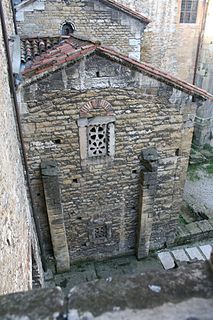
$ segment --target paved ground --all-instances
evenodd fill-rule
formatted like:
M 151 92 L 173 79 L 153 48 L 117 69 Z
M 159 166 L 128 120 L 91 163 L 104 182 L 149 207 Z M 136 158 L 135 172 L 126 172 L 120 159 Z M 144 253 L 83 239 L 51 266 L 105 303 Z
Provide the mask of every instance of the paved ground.
M 151 257 L 138 261 L 135 256 L 129 256 L 127 257 L 115 258 L 110 260 L 97 262 L 92 262 L 82 263 L 76 264 L 72 266 L 69 272 L 53 276 L 52 272 L 48 272 L 46 275 L 46 286 L 49 287 L 60 286 L 63 290 L 65 294 L 68 294 L 69 290 L 73 287 L 82 283 L 97 279 L 101 279 L 102 278 L 111 280 L 110 278 L 127 274 L 138 274 L 142 273 L 146 271 L 156 271 L 163 270 L 163 267 L 160 261 L 157 257 Z
M 79 284 L 98 279 L 110 279 L 117 276 L 125 275 L 140 274 L 149 271 L 158 271 L 166 269 L 176 268 L 182 264 L 189 263 L 198 260 L 206 260 L 209 256 L 210 252 L 213 247 L 213 238 L 211 240 L 204 242 L 182 246 L 160 251 L 154 255 L 145 259 L 138 261 L 135 256 L 131 256 L 111 259 L 111 260 L 96 262 L 79 263 L 72 266 L 69 272 L 55 275 L 50 271 L 46 274 L 46 286 L 51 287 L 60 286 L 63 290 L 65 294 L 69 293 L 70 289 Z

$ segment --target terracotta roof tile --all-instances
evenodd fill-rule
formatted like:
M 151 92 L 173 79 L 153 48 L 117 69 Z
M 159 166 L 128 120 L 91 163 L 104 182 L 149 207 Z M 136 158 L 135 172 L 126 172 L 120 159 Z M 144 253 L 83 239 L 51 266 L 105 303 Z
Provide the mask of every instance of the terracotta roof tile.
M 84 55 L 95 50 L 97 46 L 96 44 L 83 40 L 78 39 L 73 37 L 66 37 L 66 39 L 62 39 L 54 48 L 50 49 L 45 52 L 41 52 L 39 56 L 34 56 L 34 60 L 31 55 L 32 60 L 31 65 L 27 65 L 25 70 L 23 72 L 24 77 L 32 77 L 33 75 L 40 74 L 49 70 L 54 66 L 54 68 L 63 64 L 69 61 L 75 60 Z M 27 44 L 28 46 L 28 41 Z
M 35 58 L 36 57 L 40 55 L 44 52 L 53 47 L 62 41 L 64 39 L 61 37 L 55 37 L 51 38 L 47 37 L 45 38 L 37 38 L 25 39 L 21 39 L 21 62 L 24 63 L 28 62 L 29 61 L 33 61 Z
M 46 53 L 42 53 L 41 55 L 36 57 L 31 66 L 26 68 L 23 73 L 24 79 L 31 78 L 36 75 L 57 70 L 62 65 L 66 63 L 71 61 L 75 61 L 95 51 L 100 54 L 104 55 L 109 58 L 115 61 L 134 69 L 147 75 L 155 79 L 165 83 L 185 92 L 191 95 L 199 96 L 205 99 L 209 99 L 213 100 L 213 96 L 204 90 L 200 88 L 167 73 L 149 64 L 140 62 L 132 59 L 124 55 L 113 50 L 91 42 L 83 40 L 78 39 L 72 36 L 59 43 L 54 49 L 49 49 Z

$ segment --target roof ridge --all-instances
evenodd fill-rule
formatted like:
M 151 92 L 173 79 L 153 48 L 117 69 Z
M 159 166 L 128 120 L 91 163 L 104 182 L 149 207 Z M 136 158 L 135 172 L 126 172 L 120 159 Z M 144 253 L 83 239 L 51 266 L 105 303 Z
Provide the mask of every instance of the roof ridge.
M 146 23 L 147 24 L 151 22 L 151 20 L 140 13 L 134 10 L 127 6 L 117 2 L 118 1 L 110 0 L 99 0 L 101 1 L 109 4 L 124 12 L 133 16 L 137 19 Z
M 104 46 L 98 46 L 97 50 L 106 54 L 107 55 L 112 55 L 117 58 L 127 62 L 131 64 L 135 67 L 137 67 L 141 70 L 142 70 L 148 74 L 152 73 L 152 77 L 158 78 L 162 77 L 166 80 L 167 80 L 172 84 L 182 89 L 186 88 L 185 89 L 194 91 L 193 95 L 194 94 L 197 94 L 203 96 L 203 94 L 207 100 L 207 98 L 213 100 L 213 95 L 210 94 L 210 93 L 203 89 L 197 86 L 170 74 L 158 68 L 157 68 L 150 64 L 144 62 L 140 62 L 131 58 L 128 57 L 118 52 Z
M 213 100 L 213 95 L 202 89 L 184 80 L 179 79 L 179 78 L 169 74 L 147 63 L 137 61 L 109 48 L 100 45 L 85 41 L 85 44 L 75 42 L 75 38 L 72 46 L 73 37 L 70 37 L 70 39 L 66 39 L 66 41 L 58 44 L 55 50 L 57 49 L 57 55 L 50 49 L 49 55 L 42 54 L 30 67 L 24 70 L 23 75 L 27 77 L 32 77 L 31 81 L 25 81 L 28 83 L 35 80 L 34 76 L 39 76 L 40 77 L 48 72 L 53 72 L 62 66 L 69 62 L 78 60 L 87 55 L 95 51 L 108 57 L 131 68 L 135 68 L 137 71 L 142 72 L 147 75 L 157 80 L 165 83 L 172 86 L 177 89 L 185 92 L 191 95 L 199 96 L 204 99 L 208 99 Z M 69 47 L 69 43 L 70 45 L 70 50 Z

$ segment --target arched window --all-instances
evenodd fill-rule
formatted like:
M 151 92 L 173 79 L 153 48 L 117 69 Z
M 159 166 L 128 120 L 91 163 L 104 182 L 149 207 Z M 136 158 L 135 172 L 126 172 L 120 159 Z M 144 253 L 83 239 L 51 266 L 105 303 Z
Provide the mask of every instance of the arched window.
M 70 22 L 65 22 L 62 26 L 61 33 L 62 35 L 66 35 L 67 36 L 73 33 L 75 29 L 73 24 L 69 23 Z

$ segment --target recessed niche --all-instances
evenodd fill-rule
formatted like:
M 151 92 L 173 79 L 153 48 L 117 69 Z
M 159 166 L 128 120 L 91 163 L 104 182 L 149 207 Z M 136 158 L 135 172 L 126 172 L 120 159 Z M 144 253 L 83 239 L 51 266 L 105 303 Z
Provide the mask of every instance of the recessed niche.
M 96 77 L 100 77 L 100 72 L 98 70 L 96 73 Z
M 54 143 L 57 144 L 61 144 L 61 139 L 58 139 L 54 140 Z
M 178 156 L 180 155 L 180 149 L 178 147 L 175 152 L 175 155 Z
M 73 181 L 73 183 L 78 183 L 78 179 L 76 178 L 74 178 Z

